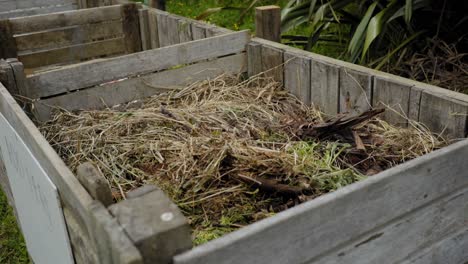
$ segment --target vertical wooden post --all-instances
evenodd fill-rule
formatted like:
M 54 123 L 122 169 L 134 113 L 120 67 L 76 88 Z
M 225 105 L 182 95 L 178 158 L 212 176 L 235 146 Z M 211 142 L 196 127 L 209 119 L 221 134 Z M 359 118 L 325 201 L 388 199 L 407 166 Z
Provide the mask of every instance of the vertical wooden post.
M 128 4 L 122 5 L 122 11 L 123 29 L 125 37 L 126 49 L 128 54 L 141 51 L 142 49 L 142 43 L 140 34 L 139 15 L 138 6 L 132 2 Z
M 256 35 L 257 37 L 277 42 L 281 42 L 281 34 L 280 21 L 281 23 L 280 6 L 267 6 L 257 7 L 256 10 L 255 24 L 256 26 Z
M 15 39 L 14 39 L 10 21 L 10 20 L 5 19 L 7 20 L 0 20 L 0 59 L 15 58 L 17 57 L 17 51 Z
M 164 0 L 149 0 L 148 5 L 151 7 L 155 8 L 166 11 L 166 1 Z

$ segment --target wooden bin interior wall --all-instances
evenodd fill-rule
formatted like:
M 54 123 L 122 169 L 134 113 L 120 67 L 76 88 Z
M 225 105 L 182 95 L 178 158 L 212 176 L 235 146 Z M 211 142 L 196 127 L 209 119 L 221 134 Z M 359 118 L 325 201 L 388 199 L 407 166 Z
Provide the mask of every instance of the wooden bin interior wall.
M 219 28 L 154 9 L 141 8 L 141 5 L 133 4 L 125 4 L 105 7 L 94 8 L 29 17 L 16 18 L 3 21 L 0 25 L 0 37 L 6 44 L 1 47 L 0 57 L 11 58 L 18 57 L 26 69 L 32 69 L 26 73 L 33 73 L 35 68 L 41 68 L 37 71 L 51 69 L 53 65 L 63 65 L 98 58 L 102 58 L 137 52 L 144 50 L 167 46 L 195 40 L 227 32 Z
M 468 260 L 468 253 L 464 250 L 468 245 L 468 165 L 465 161 L 468 150 L 468 141 L 465 140 L 383 172 L 373 177 L 310 201 L 183 253 L 174 257 L 175 264 L 216 263 L 238 263 L 240 257 L 244 263 L 373 263 L 381 262 L 426 263 L 430 260 L 443 259 L 452 264 Z M 313 104 L 329 114 L 345 111 L 358 112 L 381 102 L 425 123 L 435 131 L 443 129 L 450 138 L 463 137 L 466 133 L 466 95 L 460 94 L 302 51 L 264 40 L 255 39 L 247 45 L 248 74 L 254 75 L 263 71 L 284 84 L 287 89 L 307 103 Z M 70 110 L 99 108 L 143 98 L 168 89 L 176 89 L 187 83 L 216 75 L 224 68 L 223 72 L 242 73 L 237 67 L 245 64 L 245 54 L 240 53 L 239 47 L 232 49 L 232 45 L 239 45 L 232 33 L 197 41 L 163 48 L 106 60 L 102 62 L 83 63 L 33 77 L 27 82 L 42 90 L 59 89 L 57 93 L 70 92 L 64 88 L 78 91 L 38 101 L 35 108 L 38 119 L 48 120 L 51 106 L 65 107 Z M 407 120 L 391 113 L 383 117 L 393 123 L 406 126 Z M 100 68 L 116 68 L 114 72 L 91 75 Z M 70 72 L 79 72 L 91 77 L 84 80 L 72 76 Z M 219 70 L 196 76 L 204 68 Z M 187 65 L 183 68 L 164 71 L 173 65 Z M 102 85 L 108 81 L 129 77 L 124 81 Z M 423 118 L 424 114 L 432 115 L 430 122 Z M 210 54 L 218 58 L 207 62 Z M 226 57 L 221 54 L 233 54 Z M 95 98 L 104 100 L 104 104 Z
M 27 86 L 33 89 L 41 89 L 48 93 L 60 95 L 37 101 L 34 112 L 39 119 L 46 120 L 50 115 L 51 106 L 62 106 L 69 110 L 84 109 L 96 109 L 140 99 L 171 89 L 177 89 L 195 81 L 215 77 L 222 73 L 237 74 L 247 72 L 246 46 L 250 39 L 249 31 L 242 31 L 215 36 L 194 41 L 102 60 L 80 63 L 29 76 L 24 75 L 21 63 L 14 61 L 0 69 L 0 79 L 10 90 L 0 85 L 0 112 L 16 130 L 58 189 L 63 205 L 65 218 L 76 263 L 142 263 L 144 258 L 146 263 L 153 263 L 141 251 L 103 204 L 93 199 L 47 142 L 8 91 L 18 91 Z M 0 169 L 0 181 L 4 190 L 9 193 L 8 175 Z M 9 197 L 9 201 L 14 205 L 14 197 Z M 134 219 L 140 219 L 137 214 Z
M 447 147 L 393 168 L 329 194 L 322 196 L 193 249 L 174 258 L 175 264 L 212 264 L 223 258 L 223 263 L 237 263 L 240 256 L 245 263 L 437 263 L 463 263 L 468 261 L 468 219 L 468 172 L 464 155 L 468 154 L 468 140 L 464 140 Z M 284 84 L 285 88 L 303 101 L 319 108 L 327 114 L 332 115 L 342 112 L 361 112 L 373 106 L 389 106 L 397 111 L 387 111 L 382 117 L 393 124 L 408 126 L 407 117 L 423 123 L 432 131 L 441 132 L 451 138 L 465 138 L 467 131 L 468 96 L 450 91 L 293 48 L 277 43 L 255 38 L 248 44 L 248 72 L 250 76 L 263 73 Z
M 107 0 L 0 0 L 0 19 L 5 19 L 19 17 L 30 16 L 50 13 L 57 12 L 75 10 L 79 9 L 111 5 L 113 1 Z

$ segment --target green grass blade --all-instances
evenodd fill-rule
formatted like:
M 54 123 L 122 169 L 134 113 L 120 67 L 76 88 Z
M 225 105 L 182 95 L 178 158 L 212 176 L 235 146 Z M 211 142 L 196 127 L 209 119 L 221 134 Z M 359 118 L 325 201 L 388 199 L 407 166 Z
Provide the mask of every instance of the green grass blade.
M 408 25 L 410 24 L 412 16 L 413 8 L 413 0 L 406 0 L 405 9 L 405 20 Z
M 364 16 L 356 29 L 350 42 L 348 48 L 348 50 L 353 58 L 359 50 L 363 43 L 365 37 L 365 33 L 370 20 L 374 12 L 378 2 L 374 2 L 374 3 L 370 5 Z

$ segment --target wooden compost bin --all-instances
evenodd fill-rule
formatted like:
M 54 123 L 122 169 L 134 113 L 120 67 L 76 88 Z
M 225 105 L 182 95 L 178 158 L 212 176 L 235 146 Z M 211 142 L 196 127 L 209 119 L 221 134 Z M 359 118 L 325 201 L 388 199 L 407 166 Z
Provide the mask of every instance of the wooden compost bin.
M 0 21 L 0 39 L 2 44 L 0 48 L 0 58 L 18 58 L 25 68 L 27 74 L 53 69 L 65 65 L 89 60 L 115 56 L 147 50 L 199 39 L 227 31 L 213 26 L 170 14 L 156 9 L 143 8 L 140 4 L 130 3 L 126 4 L 47 14 L 35 16 L 9 19 Z
M 231 33 L 113 58 L 76 64 L 24 77 L 13 62 L 4 66 L 3 80 L 8 90 L 0 86 L 0 112 L 17 133 L 58 190 L 75 261 L 81 263 L 173 263 L 181 264 L 234 263 L 465 263 L 468 259 L 468 162 L 468 140 L 462 140 L 449 146 L 307 202 L 212 241 L 191 249 L 186 223 L 173 205 L 159 190 L 146 186 L 136 190 L 124 201 L 110 205 L 99 195 L 99 180 L 88 181 L 78 174 L 79 181 L 59 157 L 9 93 L 16 93 L 34 99 L 33 116 L 39 120 L 49 120 L 52 107 L 61 107 L 68 110 L 96 109 L 144 98 L 165 91 L 170 87 L 178 87 L 224 73 L 245 73 L 252 76 L 264 71 L 284 84 L 285 88 L 308 104 L 312 104 L 329 114 L 345 111 L 359 112 L 380 104 L 388 105 L 403 114 L 423 123 L 435 132 L 442 132 L 449 138 L 463 139 L 467 133 L 468 96 L 292 48 L 260 39 L 249 40 L 248 32 Z M 403 126 L 407 125 L 406 119 L 388 110 L 383 117 L 389 122 Z M 168 226 L 160 224 L 166 211 L 178 216 Z M 8 190 L 9 169 L 0 174 L 3 188 Z M 156 206 L 165 200 L 165 207 Z

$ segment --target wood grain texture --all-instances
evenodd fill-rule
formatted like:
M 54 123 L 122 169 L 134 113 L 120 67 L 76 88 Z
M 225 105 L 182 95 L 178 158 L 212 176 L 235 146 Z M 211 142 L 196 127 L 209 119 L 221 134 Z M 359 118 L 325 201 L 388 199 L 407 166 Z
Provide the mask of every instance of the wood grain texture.
M 220 258 L 225 263 L 303 263 L 313 263 L 326 256 L 333 249 L 338 249 L 356 242 L 356 238 L 362 237 L 387 224 L 403 217 L 408 213 L 456 192 L 468 185 L 467 169 L 468 163 L 464 162 L 468 153 L 468 139 L 393 168 L 365 180 L 348 186 L 282 212 L 274 216 L 251 225 L 174 257 L 175 264 L 218 263 Z
M 142 42 L 141 40 L 140 29 L 138 11 L 138 6 L 135 4 L 125 4 L 121 6 L 123 31 L 124 33 L 125 39 L 126 53 L 131 53 L 138 52 L 142 50 Z
M 15 40 L 13 36 L 13 33 L 12 26 L 9 20 L 0 20 L 0 44 L 1 42 L 0 51 L 0 59 L 15 58 L 17 57 L 17 49 Z
M 12 32 L 15 34 L 20 34 L 39 31 L 49 30 L 53 28 L 58 28 L 86 24 L 99 23 L 105 21 L 121 19 L 121 6 L 110 6 L 108 7 L 94 8 L 71 11 L 40 15 L 28 17 L 14 18 L 10 20 L 12 25 Z
M 260 74 L 262 71 L 262 45 L 258 43 L 249 43 L 247 46 L 248 69 L 248 76 L 251 77 L 255 75 Z
M 76 4 L 67 4 L 65 5 L 61 5 L 44 7 L 40 7 L 24 9 L 17 9 L 4 12 L 0 12 L 0 19 L 6 19 L 24 17 L 38 15 L 53 13 L 58 12 L 68 11 L 80 9 L 79 8 Z
M 54 49 L 31 52 L 20 52 L 18 58 L 23 63 L 26 68 L 37 68 L 42 66 L 58 64 L 67 64 L 75 62 L 79 62 L 93 58 L 104 57 L 108 57 L 114 55 L 125 54 L 128 47 L 126 45 L 127 41 L 124 37 L 117 38 L 68 46 Z
M 410 106 L 411 86 L 389 79 L 375 76 L 374 81 L 372 97 L 372 106 L 377 107 L 386 108 L 386 111 L 380 116 L 386 121 L 394 125 L 405 127 L 408 125 L 409 109 Z
M 372 76 L 365 72 L 360 72 L 353 70 L 345 68 L 341 68 L 340 73 L 340 112 L 346 112 L 350 113 L 355 114 L 361 113 L 371 108 L 372 98 Z
M 89 162 L 85 162 L 77 167 L 76 175 L 78 179 L 83 186 L 94 199 L 99 201 L 106 207 L 113 204 L 113 198 L 109 184 L 104 176 L 93 164 Z
M 158 16 L 154 9 L 149 9 L 148 13 L 149 33 L 151 45 L 151 49 L 155 49 L 160 47 L 159 43 L 160 43 L 159 39 L 158 26 L 159 28 L 158 21 Z
M 421 97 L 419 117 L 419 121 L 428 127 L 433 132 L 440 133 L 449 138 L 463 138 L 467 136 L 468 118 L 468 102 L 461 101 L 455 98 L 450 97 L 449 93 L 444 93 L 444 91 L 437 92 L 433 92 L 426 90 L 421 90 Z M 414 87 L 413 90 L 417 91 L 419 87 Z
M 124 103 L 146 98 L 159 93 L 166 92 L 172 89 L 180 89 L 194 82 L 213 78 L 223 73 L 230 74 L 238 74 L 246 71 L 246 59 L 245 54 L 239 54 L 205 62 L 199 63 L 180 68 L 154 73 L 96 87 L 78 91 L 76 92 L 47 99 L 36 102 L 33 113 L 38 120 L 43 121 L 48 121 L 55 106 L 71 111 L 87 109 L 101 109 Z
M 261 50 L 262 58 L 261 62 L 262 64 L 262 72 L 265 72 L 265 76 L 273 78 L 274 80 L 283 84 L 284 78 L 284 73 L 283 59 L 284 59 L 282 50 L 265 46 L 262 46 Z
M 315 60 L 311 60 L 311 101 L 312 105 L 324 113 L 328 115 L 335 115 L 338 113 L 339 105 L 339 91 L 340 69 L 338 66 L 334 65 L 321 61 Z
M 182 20 L 178 20 L 178 30 L 180 43 L 188 42 L 193 40 L 192 32 L 192 28 L 190 22 L 188 21 Z
M 29 85 L 33 93 L 33 98 L 39 98 L 74 90 L 93 86 L 118 79 L 161 70 L 176 66 L 237 53 L 244 51 L 247 44 L 250 38 L 248 31 L 242 31 L 233 33 L 176 45 L 103 60 L 83 63 L 69 66 L 39 74 L 33 75 L 28 78 Z M 101 70 L 106 68 L 106 72 Z M 86 75 L 86 79 L 81 77 Z
M 308 58 L 288 52 L 284 54 L 284 59 L 285 63 L 284 68 L 284 86 L 287 91 L 289 91 L 307 105 L 310 105 L 311 93 L 311 60 Z
M 192 36 L 194 40 L 197 40 L 206 38 L 206 28 L 200 23 L 192 23 Z
M 166 17 L 167 27 L 167 31 L 165 32 L 161 32 L 167 35 L 168 45 L 175 45 L 183 42 L 180 41 L 179 19 L 169 14 Z
M 118 20 L 113 21 L 108 21 L 100 23 L 75 26 L 64 28 L 53 29 L 45 31 L 15 35 L 15 39 L 18 51 L 25 51 L 30 52 L 45 49 L 50 49 L 89 42 L 99 40 L 123 36 L 122 22 Z
M 149 23 L 149 18 L 148 9 L 140 9 L 139 11 L 138 9 L 139 15 L 140 36 L 142 44 L 142 50 L 146 50 L 151 49 L 151 37 Z
M 278 6 L 264 6 L 255 8 L 255 19 L 256 37 L 262 38 L 276 42 L 281 42 L 281 8 Z

